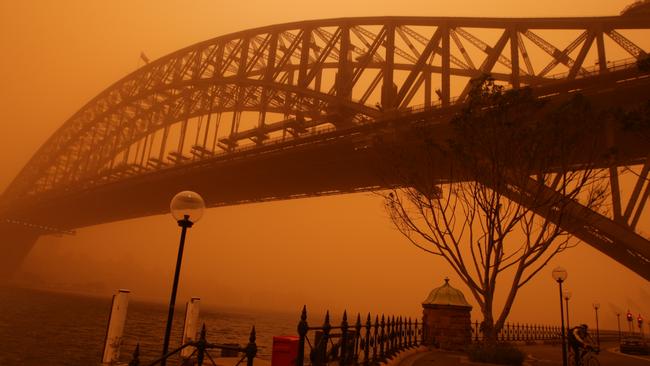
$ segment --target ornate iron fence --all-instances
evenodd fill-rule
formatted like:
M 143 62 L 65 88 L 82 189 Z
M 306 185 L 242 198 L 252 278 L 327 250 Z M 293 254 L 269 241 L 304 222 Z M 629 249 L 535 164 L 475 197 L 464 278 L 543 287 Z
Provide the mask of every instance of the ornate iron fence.
M 310 326 L 307 321 L 307 309 L 303 307 L 298 325 L 298 350 L 294 365 L 302 366 L 306 365 L 305 354 L 308 358 L 307 363 L 313 366 L 324 366 L 330 363 L 335 363 L 340 366 L 353 365 L 377 365 L 394 357 L 402 351 L 415 348 L 422 344 L 423 329 L 421 323 L 411 318 L 380 315 L 375 315 L 373 323 L 371 314 L 367 315 L 365 323 L 362 323 L 361 316 L 357 314 L 355 324 L 349 324 L 345 310 L 340 325 L 331 325 L 328 311 L 321 326 Z M 199 339 L 182 345 L 150 363 L 144 364 L 140 362 L 139 343 L 135 349 L 128 366 L 157 366 L 169 361 L 187 347 L 194 347 L 191 357 L 180 361 L 180 365 L 196 365 L 201 366 L 207 361 L 211 365 L 216 366 L 215 357 L 209 352 L 216 349 L 228 351 L 243 355 L 236 366 L 246 360 L 246 366 L 252 366 L 257 351 L 255 327 L 253 327 L 249 337 L 249 343 L 244 347 L 213 343 L 207 341 L 205 324 L 203 326 Z
M 557 326 L 552 326 L 533 324 L 506 323 L 503 328 L 499 331 L 497 339 L 502 342 L 522 342 L 545 341 L 561 341 L 561 328 Z M 479 342 L 483 340 L 483 334 L 480 328 L 480 323 L 476 320 L 472 327 L 472 337 L 475 342 Z
M 254 325 L 249 336 L 249 343 L 244 347 L 213 343 L 208 342 L 206 336 L 206 329 L 204 323 L 198 341 L 187 342 L 180 347 L 171 351 L 165 355 L 146 365 L 149 366 L 162 365 L 173 356 L 178 354 L 184 349 L 188 347 L 195 347 L 189 358 L 181 360 L 179 365 L 192 365 L 202 366 L 206 358 L 212 366 L 217 366 L 215 359 L 210 353 L 210 350 L 215 350 L 228 351 L 237 354 L 244 354 L 235 366 L 241 365 L 245 358 L 247 366 L 253 366 L 253 361 L 257 354 L 256 335 Z M 139 358 L 139 343 L 136 347 L 131 360 L 128 365 L 131 366 L 141 366 Z
M 532 324 L 506 323 L 499 333 L 497 339 L 502 342 L 531 342 L 540 341 L 561 342 L 561 328 L 558 326 L 552 326 Z M 618 341 L 620 337 L 619 331 L 605 330 L 598 330 L 600 341 Z M 472 341 L 479 342 L 483 340 L 483 335 L 480 326 L 480 322 L 476 321 L 472 324 Z M 592 338 L 596 340 L 596 329 L 589 329 Z M 567 329 L 567 336 L 569 330 Z
M 341 324 L 337 326 L 330 324 L 329 312 L 326 313 L 323 325 L 319 326 L 309 326 L 307 319 L 307 309 L 303 307 L 300 320 L 297 327 L 299 336 L 298 353 L 295 366 L 303 366 L 305 362 L 305 351 L 308 351 L 307 355 L 312 366 L 321 366 L 334 362 L 341 366 L 350 365 L 376 365 L 393 357 L 401 351 L 417 347 L 422 343 L 422 327 L 417 318 L 414 322 L 411 318 L 379 315 L 375 315 L 373 324 L 370 313 L 363 324 L 359 313 L 353 326 L 349 324 L 347 318 L 347 312 L 344 311 Z

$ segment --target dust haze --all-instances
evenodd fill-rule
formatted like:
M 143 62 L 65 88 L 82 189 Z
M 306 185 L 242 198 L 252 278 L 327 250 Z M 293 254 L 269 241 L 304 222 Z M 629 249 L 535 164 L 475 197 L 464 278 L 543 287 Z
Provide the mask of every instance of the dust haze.
M 480 16 L 522 17 L 616 15 L 631 1 L 565 1 L 562 7 L 548 7 L 549 1 L 484 1 L 462 0 L 451 2 L 413 1 L 332 1 L 325 3 L 302 1 L 271 1 L 224 2 L 210 1 L 117 1 L 103 2 L 46 0 L 35 2 L 0 2 L 0 65 L 4 71 L 0 88 L 0 109 L 3 113 L 3 132 L 0 136 L 0 190 L 4 190 L 32 155 L 65 120 L 102 90 L 142 65 L 141 52 L 153 60 L 194 43 L 239 30 L 292 21 L 326 18 L 383 15 Z M 204 217 L 188 234 L 179 289 L 178 303 L 199 295 L 207 305 L 295 311 L 297 316 L 303 304 L 317 310 L 377 312 L 419 315 L 421 302 L 432 288 L 442 285 L 444 276 L 450 276 L 452 285 L 466 291 L 446 263 L 411 246 L 393 227 L 377 194 L 357 194 L 235 206 L 207 210 Z M 40 238 L 15 278 L 16 283 L 35 287 L 91 293 L 107 298 L 118 288 L 129 288 L 135 298 L 165 302 L 169 295 L 180 229 L 169 214 L 84 228 L 72 236 Z M 570 272 L 566 286 L 573 292 L 571 321 L 593 324 L 592 302 L 603 303 L 601 327 L 616 329 L 616 312 L 631 310 L 635 313 L 649 314 L 649 283 L 584 243 L 553 260 L 543 272 L 520 291 L 509 320 L 550 324 L 556 323 L 557 287 L 549 275 L 552 268 L 560 264 Z M 640 230 L 647 236 L 650 232 L 647 211 L 641 219 Z M 481 317 L 475 303 L 474 318 Z

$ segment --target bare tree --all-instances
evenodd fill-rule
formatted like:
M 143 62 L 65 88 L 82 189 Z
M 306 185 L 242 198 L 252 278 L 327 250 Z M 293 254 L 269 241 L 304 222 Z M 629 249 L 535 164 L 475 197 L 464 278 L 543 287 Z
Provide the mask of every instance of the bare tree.
M 479 306 L 484 318 L 482 327 L 486 341 L 493 344 L 513 305 L 518 290 L 527 283 L 555 256 L 575 244 L 561 225 L 569 219 L 565 213 L 566 203 L 575 200 L 592 209 L 598 209 L 603 201 L 605 189 L 601 172 L 594 166 L 601 154 L 593 146 L 602 146 L 597 133 L 599 121 L 588 102 L 578 97 L 562 103 L 551 104 L 538 101 L 529 90 L 507 91 L 487 78 L 476 82 L 465 109 L 454 118 L 446 136 L 443 126 L 412 127 L 397 131 L 393 141 L 383 141 L 382 158 L 384 173 L 394 188 L 380 193 L 385 197 L 385 206 L 396 228 L 414 245 L 427 252 L 444 258 L 465 283 Z M 495 309 L 495 293 L 501 281 L 507 293 L 502 309 Z

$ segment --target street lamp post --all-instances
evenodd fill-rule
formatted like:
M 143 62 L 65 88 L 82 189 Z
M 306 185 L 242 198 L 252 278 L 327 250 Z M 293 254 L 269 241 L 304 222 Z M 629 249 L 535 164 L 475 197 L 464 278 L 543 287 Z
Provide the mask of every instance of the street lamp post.
M 600 347 L 599 331 L 598 310 L 600 308 L 600 304 L 599 303 L 595 303 L 594 302 L 593 307 L 595 311 L 596 329 L 596 338 L 598 347 Z
M 618 332 L 619 344 L 621 341 L 621 335 L 620 318 L 620 313 L 618 312 L 616 313 L 617 319 Z
M 561 324 L 562 350 L 562 360 L 563 366 L 567 366 L 567 353 L 565 335 L 564 317 L 563 302 L 563 297 L 562 284 L 566 279 L 568 275 L 566 270 L 561 267 L 556 267 L 552 272 L 552 276 L 555 281 L 558 282 L 559 286 L 560 306 Z
M 563 293 L 564 301 L 565 299 L 566 309 L 566 323 L 567 335 L 570 328 L 569 315 L 569 299 L 570 299 L 572 295 L 571 291 L 565 290 Z
M 182 191 L 174 196 L 170 204 L 170 212 L 181 228 L 180 242 L 178 252 L 172 288 L 168 315 L 164 339 L 161 366 L 166 366 L 166 358 L 163 357 L 167 355 L 173 319 L 175 303 L 184 246 L 187 229 L 192 227 L 202 216 L 205 205 L 201 196 L 195 192 L 189 191 Z
M 642 319 L 641 314 L 639 314 L 637 318 L 638 325 L 640 330 L 640 335 L 642 339 L 644 338 L 643 327 L 643 317 Z

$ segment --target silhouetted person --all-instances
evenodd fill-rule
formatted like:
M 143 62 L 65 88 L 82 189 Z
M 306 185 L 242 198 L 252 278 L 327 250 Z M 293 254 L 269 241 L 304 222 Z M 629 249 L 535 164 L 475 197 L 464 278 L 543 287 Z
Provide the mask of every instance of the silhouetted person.
M 574 361 L 576 366 L 579 366 L 583 357 L 591 350 L 597 350 L 597 347 L 588 333 L 588 328 L 586 324 L 580 324 L 582 325 L 571 328 L 568 335 L 569 344 L 572 348 L 574 352 Z

